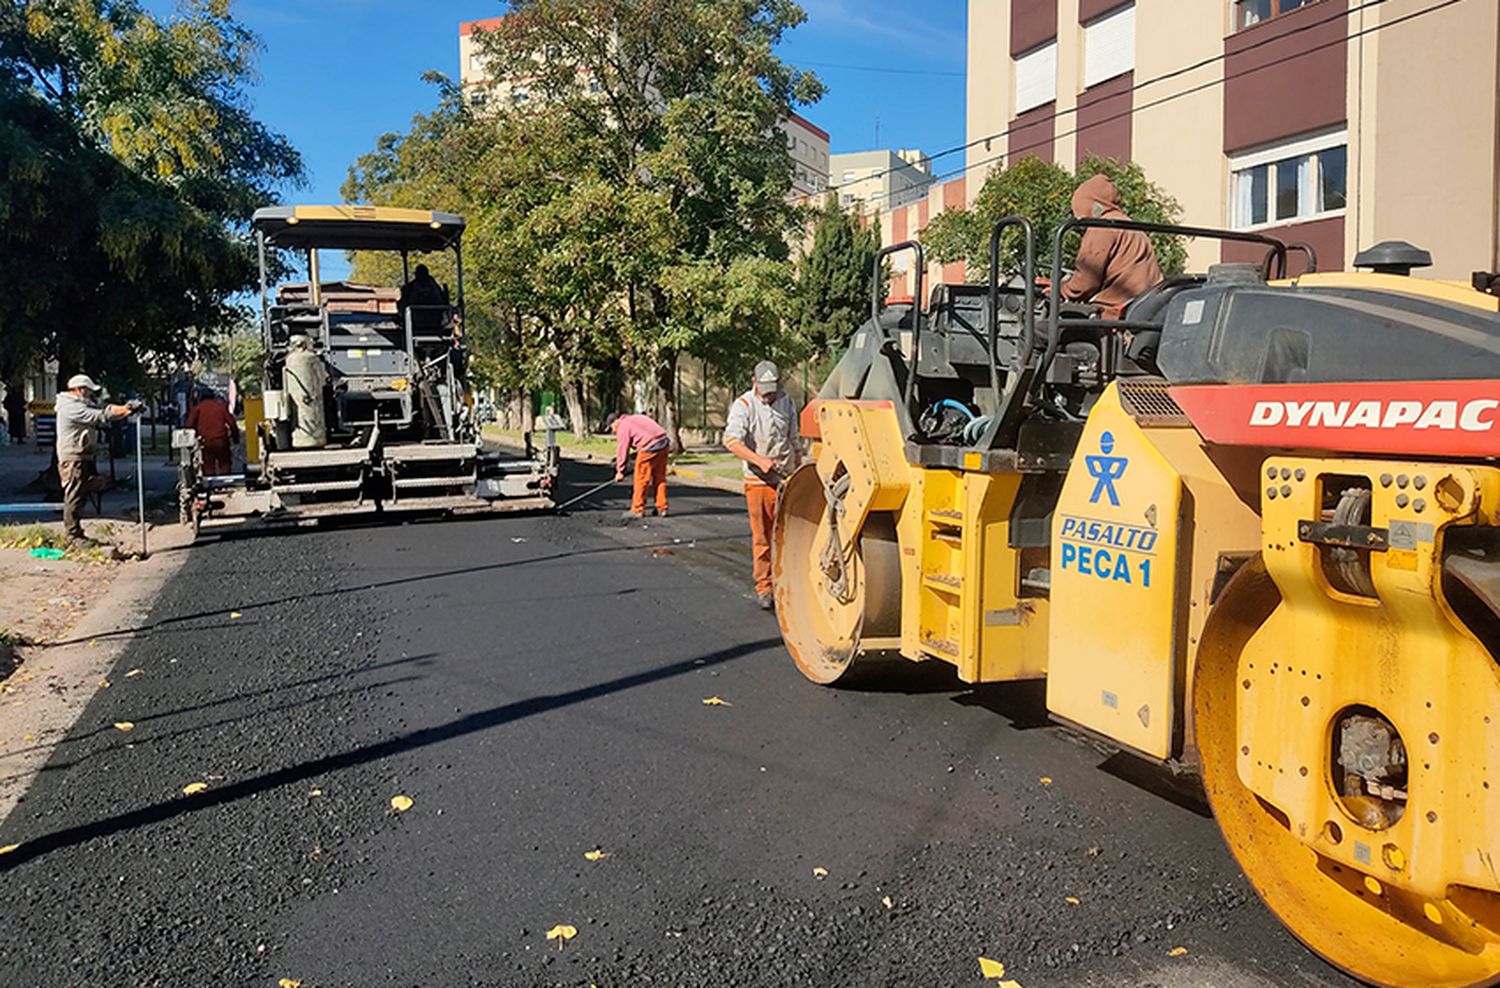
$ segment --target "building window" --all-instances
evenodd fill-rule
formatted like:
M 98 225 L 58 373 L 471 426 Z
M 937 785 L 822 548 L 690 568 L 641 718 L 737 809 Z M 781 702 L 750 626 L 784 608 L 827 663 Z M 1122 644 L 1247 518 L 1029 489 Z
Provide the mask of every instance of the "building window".
M 1234 31 L 1242 30 L 1315 2 L 1317 0 L 1234 0 Z
M 845 206 L 851 205 L 854 201 L 854 196 L 849 193 L 842 193 L 840 196 L 840 203 Z
M 1086 88 L 1133 71 L 1135 51 L 1135 8 L 1133 4 L 1108 14 L 1084 26 L 1084 84 Z
M 849 183 L 855 180 L 855 172 L 852 170 L 847 170 L 843 172 L 842 181 L 844 183 Z
M 1057 88 L 1057 49 L 1055 41 L 1049 43 L 1015 59 L 1015 111 L 1017 115 L 1055 100 Z
M 1241 229 L 1317 219 L 1341 213 L 1346 207 L 1347 177 L 1347 133 L 1339 132 L 1285 144 L 1231 159 L 1231 212 L 1234 227 Z

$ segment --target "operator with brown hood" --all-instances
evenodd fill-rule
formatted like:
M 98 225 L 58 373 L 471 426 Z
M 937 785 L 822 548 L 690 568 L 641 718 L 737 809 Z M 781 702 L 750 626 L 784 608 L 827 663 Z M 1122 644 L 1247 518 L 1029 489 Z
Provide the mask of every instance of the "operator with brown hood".
M 1125 304 L 1164 279 L 1150 238 L 1142 231 L 1101 228 L 1089 228 L 1084 231 L 1076 259 L 1074 273 L 1059 286 L 1062 297 L 1070 301 L 1092 302 L 1102 307 L 1103 318 L 1119 318 Z M 1096 174 L 1079 186 L 1072 197 L 1071 206 L 1075 218 L 1130 219 L 1120 205 L 1118 189 L 1106 175 Z

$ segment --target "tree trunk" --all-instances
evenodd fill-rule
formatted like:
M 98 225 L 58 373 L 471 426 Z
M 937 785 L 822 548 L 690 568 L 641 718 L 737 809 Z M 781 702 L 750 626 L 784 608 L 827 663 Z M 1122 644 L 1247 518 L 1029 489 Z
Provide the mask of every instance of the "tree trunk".
M 663 410 L 663 420 L 661 424 L 667 433 L 673 452 L 680 453 L 684 451 L 676 409 L 676 369 L 677 351 L 669 349 L 661 351 L 656 371 L 656 382 Z
M 529 394 L 524 390 L 517 390 L 512 395 L 506 411 L 508 422 L 504 427 L 509 430 L 530 431 L 532 423 L 531 422 Z
M 572 430 L 576 438 L 581 441 L 587 438 L 588 433 L 587 422 L 587 412 L 584 406 L 584 396 L 581 376 L 568 375 L 562 383 L 563 396 L 567 405 Z

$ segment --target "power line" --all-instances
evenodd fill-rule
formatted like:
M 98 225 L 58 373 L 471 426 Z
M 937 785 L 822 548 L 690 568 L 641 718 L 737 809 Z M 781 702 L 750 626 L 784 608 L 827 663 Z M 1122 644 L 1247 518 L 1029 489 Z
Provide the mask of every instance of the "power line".
M 1390 0 L 1364 0 L 1366 1 L 1319 20 L 1308 23 L 1288 32 L 1267 37 L 1238 49 L 1232 53 L 1237 56 L 1308 32 L 1337 20 L 1346 19 L 1348 15 L 1387 3 Z M 1198 70 L 1226 60 L 1231 53 L 1227 50 L 1191 64 L 1133 84 L 1130 88 L 1117 94 L 1113 98 L 1117 98 Z M 923 162 L 930 162 L 939 158 L 964 151 L 983 143 L 988 143 L 996 139 L 1009 137 L 1015 128 L 1014 124 L 1004 130 L 980 137 L 959 145 L 947 148 L 925 157 Z M 1079 107 L 1076 106 L 1055 111 L 1048 116 L 1029 121 L 1024 126 L 1028 128 L 1049 120 L 1055 122 L 1058 118 L 1078 113 Z M 1344 42 L 1412 17 L 1427 11 L 1419 11 L 1412 15 L 1407 15 L 1399 20 L 1364 30 L 1355 35 L 1342 37 L 1335 44 Z M 1302 56 L 1328 46 L 1324 45 L 1298 52 L 1287 58 L 1271 64 L 1276 64 Z M 860 183 L 892 173 L 896 169 L 887 169 L 861 178 Z M 830 185 L 827 191 L 833 191 L 859 183 L 850 182 L 836 186 Z M 1203 86 L 1199 86 L 1177 95 L 1186 95 L 1200 90 Z M 1150 105 L 1157 105 L 1174 97 L 1168 96 Z M 986 161 L 998 160 L 1005 155 L 1001 155 Z M 967 168 L 947 174 L 957 174 Z M 1222 79 L 1206 85 L 1217 84 Z
M 884 74 L 917 76 L 964 77 L 967 73 L 956 71 L 926 70 L 897 68 L 881 66 L 870 66 L 835 63 L 806 61 L 798 64 L 808 66 L 842 70 Z
M 1442 0 L 1432 6 L 1416 11 L 1393 20 L 1369 27 L 1332 41 L 1293 53 L 1280 59 L 1197 85 L 1186 90 L 1164 96 L 1095 122 L 1091 127 L 1130 117 L 1142 111 L 1221 85 L 1229 80 L 1241 78 L 1305 56 L 1415 19 L 1459 3 L 1464 0 Z M 1028 151 L 1052 144 L 1059 138 L 1077 135 L 1084 127 L 1076 126 L 1070 130 L 1030 144 L 1008 149 L 1005 153 L 987 158 L 934 177 L 935 183 Z M 1367 7 L 1387 0 L 1373 0 Z M 965 147 L 970 147 L 981 142 L 976 140 Z

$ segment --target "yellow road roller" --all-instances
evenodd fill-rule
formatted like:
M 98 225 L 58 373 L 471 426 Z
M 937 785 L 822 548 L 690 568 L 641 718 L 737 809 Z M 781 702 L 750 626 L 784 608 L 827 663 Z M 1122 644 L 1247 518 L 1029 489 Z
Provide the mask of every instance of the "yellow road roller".
M 994 227 L 987 285 L 937 284 L 923 309 L 921 245 L 907 241 L 881 252 L 913 251 L 917 303 L 873 307 L 803 423 L 816 455 L 785 482 L 773 541 L 776 606 L 787 650 L 807 679 L 833 686 L 882 655 L 948 663 L 969 684 L 1043 678 L 1052 717 L 1159 762 L 1197 772 L 1229 846 L 1266 905 L 1309 947 L 1350 974 L 1380 985 L 1473 986 L 1500 981 L 1500 356 L 1500 276 L 1476 274 L 1473 285 L 1413 277 L 1431 257 L 1403 241 L 1361 251 L 1351 273 L 1317 273 L 1312 249 L 1261 235 L 1088 218 L 1064 223 L 1052 243 L 1051 285 L 1061 283 L 1064 239 L 1079 228 L 1102 227 L 1244 242 L 1263 264 L 1223 264 L 1158 284 L 1109 319 L 1089 306 L 1055 302 L 1037 280 L 1031 224 L 1008 216 Z M 1022 243 L 1023 271 L 1005 280 L 997 271 L 1002 235 Z M 1309 273 L 1287 277 L 1293 253 Z

